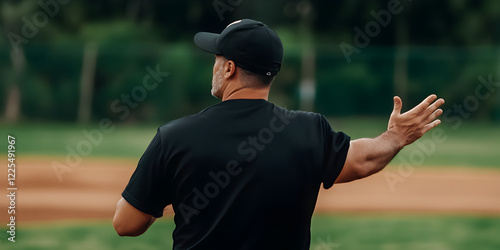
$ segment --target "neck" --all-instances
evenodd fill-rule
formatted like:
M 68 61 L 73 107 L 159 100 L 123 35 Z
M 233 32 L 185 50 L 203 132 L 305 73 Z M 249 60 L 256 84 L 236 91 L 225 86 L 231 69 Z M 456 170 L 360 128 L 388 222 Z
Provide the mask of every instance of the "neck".
M 269 87 L 255 88 L 245 88 L 240 85 L 239 87 L 235 88 L 229 88 L 225 90 L 221 99 L 223 101 L 235 99 L 261 99 L 268 100 L 269 91 Z

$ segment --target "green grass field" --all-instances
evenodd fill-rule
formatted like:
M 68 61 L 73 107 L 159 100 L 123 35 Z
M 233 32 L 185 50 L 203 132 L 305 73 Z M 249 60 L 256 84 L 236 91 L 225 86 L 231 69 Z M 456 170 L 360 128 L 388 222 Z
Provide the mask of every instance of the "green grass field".
M 444 142 L 434 143 L 435 149 L 430 153 L 423 152 L 425 156 L 423 160 L 418 159 L 417 164 L 431 166 L 454 166 L 500 168 L 500 124 L 465 122 L 455 130 L 451 125 L 443 124 L 438 127 L 446 138 Z M 79 142 L 89 140 L 81 133 L 85 130 L 90 131 L 98 128 L 98 126 L 80 126 L 61 124 L 24 124 L 13 126 L 4 126 L 2 130 L 17 137 L 18 155 L 56 155 L 63 156 L 67 154 L 66 146 L 75 149 Z M 114 157 L 138 159 L 142 154 L 155 133 L 157 128 L 160 124 L 152 125 L 116 125 L 115 130 L 107 134 L 103 133 L 102 143 L 93 146 L 90 157 Z M 348 134 L 354 139 L 364 137 L 375 137 L 386 129 L 387 120 L 379 118 L 361 118 L 337 119 L 329 119 L 335 131 L 343 131 Z M 398 164 L 401 158 L 410 161 L 414 151 L 422 151 L 417 143 L 403 149 L 393 163 Z M 419 141 L 432 140 L 432 136 L 427 134 Z
M 500 249 L 500 238 L 498 234 L 500 230 L 500 218 L 459 216 L 408 216 L 354 215 L 314 215 L 312 225 L 311 250 L 402 250 L 445 250 Z M 174 226 L 171 218 L 158 220 L 143 236 L 135 238 L 125 237 L 121 238 L 114 233 L 110 221 L 96 222 L 91 224 L 73 223 L 63 223 L 48 225 L 41 224 L 19 227 L 15 243 L 7 242 L 5 238 L 1 239 L 0 249 L 25 250 L 45 249 L 56 250 L 60 249 L 73 250 L 86 250 L 90 249 L 105 250 L 118 249 L 122 250 L 143 249 L 153 250 L 158 249 L 171 249 L 172 243 L 171 235 Z

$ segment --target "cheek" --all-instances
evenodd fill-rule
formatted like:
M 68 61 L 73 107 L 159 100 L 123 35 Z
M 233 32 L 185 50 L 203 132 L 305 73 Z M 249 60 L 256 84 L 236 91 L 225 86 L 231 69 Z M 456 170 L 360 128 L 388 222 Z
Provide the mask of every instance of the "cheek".
M 221 63 L 216 63 L 214 66 L 213 70 L 213 74 L 214 76 L 218 74 L 221 74 L 222 70 L 222 65 L 219 64 Z
M 215 63 L 214 64 L 213 69 L 213 73 L 214 75 L 217 71 L 218 72 L 219 67 L 220 67 L 217 59 Z

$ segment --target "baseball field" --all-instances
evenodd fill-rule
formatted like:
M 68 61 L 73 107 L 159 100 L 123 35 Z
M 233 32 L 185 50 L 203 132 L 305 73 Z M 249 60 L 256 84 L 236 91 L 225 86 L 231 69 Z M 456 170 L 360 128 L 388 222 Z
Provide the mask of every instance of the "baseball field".
M 451 249 L 500 249 L 500 142 L 500 124 L 467 122 L 459 124 L 442 124 L 435 131 L 424 136 L 419 142 L 404 149 L 385 170 L 367 179 L 336 185 L 331 190 L 321 190 L 311 231 L 311 249 Z M 10 135 L 16 138 L 16 161 L 15 242 L 10 242 L 7 224 L 10 223 L 7 172 L 5 167 L 0 173 L 0 184 L 3 189 L 0 201 L 0 216 L 2 227 L 0 249 L 170 249 L 172 243 L 171 234 L 174 227 L 171 208 L 167 208 L 166 215 L 155 223 L 145 234 L 137 238 L 120 238 L 114 231 L 111 224 L 115 204 L 134 169 L 136 163 L 160 124 L 132 125 L 113 125 L 105 129 L 96 125 L 79 126 L 60 124 L 22 124 L 14 126 L 3 126 L 1 130 L 5 138 Z M 355 138 L 376 136 L 386 128 L 385 120 L 377 118 L 335 118 L 329 119 L 334 129 L 343 131 Z M 0 154 L 0 161 L 7 163 L 7 141 Z

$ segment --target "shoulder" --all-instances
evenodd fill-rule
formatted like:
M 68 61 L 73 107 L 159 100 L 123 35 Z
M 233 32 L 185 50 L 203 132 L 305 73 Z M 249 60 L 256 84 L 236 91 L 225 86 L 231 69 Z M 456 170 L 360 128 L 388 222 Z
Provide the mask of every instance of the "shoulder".
M 204 122 L 208 121 L 209 113 L 219 105 L 217 104 L 208 107 L 196 114 L 189 115 L 169 122 L 159 127 L 158 131 L 162 134 L 173 134 L 194 129 L 198 127 L 203 127 Z
M 194 129 L 198 126 L 201 126 L 201 121 L 205 118 L 200 114 L 196 114 L 187 116 L 174 120 L 173 120 L 159 127 L 158 132 L 163 136 L 168 134 L 169 135 L 174 135 L 178 133 L 181 133 L 188 130 Z
M 214 116 L 213 111 L 217 109 L 217 105 L 214 105 L 207 108 L 196 114 L 189 115 L 169 122 L 163 125 L 158 128 L 158 132 L 161 138 L 167 138 L 171 141 L 178 137 L 181 140 L 185 140 L 188 138 L 194 137 L 198 135 L 209 128 L 214 128 L 213 124 L 218 122 Z
M 297 110 L 289 110 L 285 108 L 275 105 L 274 106 L 274 114 L 280 117 L 285 117 L 288 119 L 292 120 L 296 120 L 304 122 L 320 123 L 326 121 L 326 119 L 323 115 L 318 113 L 305 111 Z

